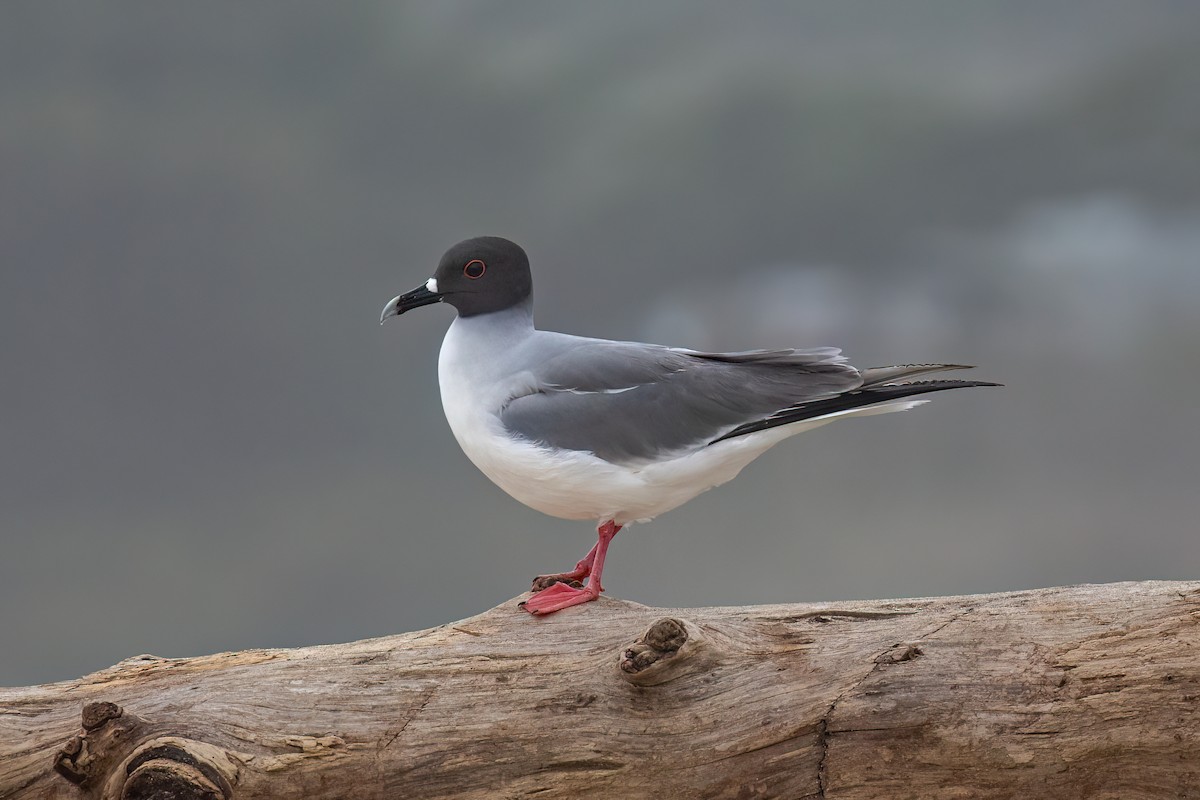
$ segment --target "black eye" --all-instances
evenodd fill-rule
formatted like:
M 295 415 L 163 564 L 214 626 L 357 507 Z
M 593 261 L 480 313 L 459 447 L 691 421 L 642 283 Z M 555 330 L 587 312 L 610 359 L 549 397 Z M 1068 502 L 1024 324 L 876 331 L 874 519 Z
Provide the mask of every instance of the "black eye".
M 463 274 L 470 279 L 477 279 L 482 277 L 486 270 L 486 265 L 481 260 L 475 259 L 466 263 L 463 269 Z

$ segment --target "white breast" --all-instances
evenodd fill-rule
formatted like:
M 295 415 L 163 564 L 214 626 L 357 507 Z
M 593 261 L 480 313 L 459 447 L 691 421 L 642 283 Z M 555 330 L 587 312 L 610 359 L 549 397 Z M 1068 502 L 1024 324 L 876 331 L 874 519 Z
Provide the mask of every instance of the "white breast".
M 507 335 L 505 331 L 488 330 L 488 336 L 478 336 L 471 319 L 459 319 L 450 327 L 442 346 L 439 361 L 439 381 L 444 412 L 458 443 L 470 460 L 491 480 L 516 499 L 533 508 L 553 516 L 571 519 L 596 519 L 608 512 L 605 503 L 598 501 L 586 487 L 596 479 L 621 479 L 623 470 L 585 453 L 553 451 L 506 433 L 497 414 L 511 397 L 529 392 L 533 380 L 531 374 L 511 369 L 515 354 L 529 336 Z

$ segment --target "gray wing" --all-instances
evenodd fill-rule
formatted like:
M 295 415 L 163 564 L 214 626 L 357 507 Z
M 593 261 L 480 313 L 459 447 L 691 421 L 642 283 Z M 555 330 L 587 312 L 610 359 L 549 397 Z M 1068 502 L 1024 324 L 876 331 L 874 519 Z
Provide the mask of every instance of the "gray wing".
M 603 459 L 618 464 L 635 464 L 705 446 L 730 431 L 801 403 L 837 395 L 862 385 L 860 373 L 845 362 L 836 349 L 753 351 L 734 353 L 707 353 L 632 343 L 590 342 L 575 346 L 534 367 L 534 389 L 510 400 L 500 412 L 501 423 L 513 434 L 551 447 L 591 452 Z

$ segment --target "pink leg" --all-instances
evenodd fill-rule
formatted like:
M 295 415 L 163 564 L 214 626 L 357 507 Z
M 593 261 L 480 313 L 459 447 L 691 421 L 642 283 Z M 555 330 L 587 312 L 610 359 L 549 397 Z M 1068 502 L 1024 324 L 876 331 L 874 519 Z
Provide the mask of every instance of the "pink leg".
M 610 520 L 599 527 L 597 545 L 579 565 L 583 565 L 590 560 L 588 571 L 590 577 L 587 585 L 581 588 L 575 588 L 561 582 L 556 582 L 520 604 L 521 608 L 534 615 L 545 615 L 561 609 L 595 600 L 603 590 L 601 580 L 606 551 L 610 542 L 621 527 Z M 577 564 L 576 571 L 581 568 Z
M 584 558 L 579 561 L 571 572 L 555 574 L 539 575 L 533 579 L 531 591 L 537 592 L 548 588 L 557 583 L 577 583 L 590 575 L 594 558 L 600 543 L 596 543 Z

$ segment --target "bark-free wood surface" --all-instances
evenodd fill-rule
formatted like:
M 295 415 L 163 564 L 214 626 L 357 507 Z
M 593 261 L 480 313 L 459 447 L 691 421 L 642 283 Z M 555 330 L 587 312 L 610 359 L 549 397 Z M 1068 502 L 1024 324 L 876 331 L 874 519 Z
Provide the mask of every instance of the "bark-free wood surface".
M 257 650 L 186 659 L 137 657 L 76 681 L 0 691 L 0 798 L 538 798 L 1111 798 L 1200 798 L 1200 583 L 1151 582 L 1061 588 L 968 597 L 729 608 L 655 609 L 609 598 L 539 620 L 517 610 L 513 600 L 475 617 L 434 629 L 347 644 L 287 650 Z

